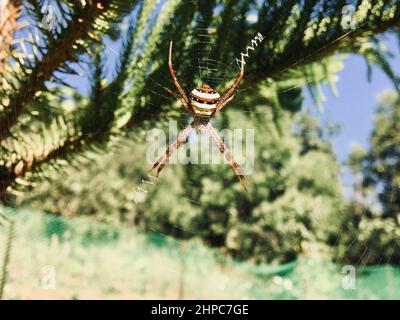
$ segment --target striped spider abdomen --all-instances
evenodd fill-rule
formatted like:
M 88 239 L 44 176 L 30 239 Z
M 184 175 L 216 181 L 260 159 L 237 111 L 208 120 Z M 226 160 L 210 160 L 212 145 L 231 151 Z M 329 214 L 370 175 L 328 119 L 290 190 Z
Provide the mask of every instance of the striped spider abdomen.
M 195 115 L 199 117 L 208 118 L 212 116 L 217 109 L 217 105 L 221 98 L 220 94 L 207 85 L 203 85 L 200 89 L 195 89 L 191 91 L 191 104 L 194 111 Z

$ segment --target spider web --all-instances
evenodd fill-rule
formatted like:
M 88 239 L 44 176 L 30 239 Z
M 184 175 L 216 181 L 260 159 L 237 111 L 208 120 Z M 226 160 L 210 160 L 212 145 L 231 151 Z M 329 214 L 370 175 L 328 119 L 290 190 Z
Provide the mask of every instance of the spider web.
M 195 31 L 197 35 L 198 51 L 197 66 L 193 66 L 194 72 L 197 71 L 198 77 L 212 86 L 227 82 L 237 75 L 237 68 L 232 67 L 236 64 L 232 60 L 228 65 L 227 63 L 210 58 L 211 51 L 211 47 L 213 43 L 213 27 L 203 25 L 203 20 L 198 20 L 198 26 Z M 369 260 L 369 257 L 376 255 L 368 249 L 372 247 L 377 235 L 376 230 L 372 240 L 365 248 L 356 265 L 360 264 L 363 259 Z M 382 288 L 375 292 L 366 293 L 373 297 L 379 297 L 386 288 Z M 195 236 L 201 234 L 185 229 L 181 226 L 175 225 L 176 229 L 182 229 L 187 233 L 191 233 Z M 186 197 L 182 199 L 189 202 L 193 205 L 200 205 L 200 203 L 195 200 Z M 355 237 L 347 247 L 346 251 L 349 251 L 354 244 L 359 240 Z M 169 239 L 173 239 L 159 231 L 155 227 L 151 230 Z M 376 270 L 380 264 L 384 262 L 380 256 L 375 257 L 377 261 Z M 337 41 L 338 41 L 343 37 L 339 37 L 319 50 L 321 50 Z M 337 236 L 336 243 L 339 243 L 340 239 L 343 234 L 343 229 Z M 188 182 L 185 182 L 185 188 L 192 189 L 192 183 Z M 260 111 L 243 110 L 240 112 L 252 113 Z M 250 73 L 245 73 L 245 78 L 249 78 L 253 75 Z M 365 265 L 358 269 L 362 273 L 366 267 Z M 357 27 L 355 30 L 351 30 L 346 34 L 344 36 L 357 31 Z M 282 73 L 293 66 L 289 66 L 280 72 Z M 297 85 L 287 89 L 288 90 L 298 88 Z M 350 185 L 344 185 L 348 188 L 353 187 Z M 239 53 L 244 48 L 238 48 Z M 353 211 L 353 218 L 357 214 Z M 279 74 L 273 75 L 279 78 Z M 174 241 L 181 242 L 173 238 Z M 341 184 L 345 184 L 343 180 Z
M 204 21 L 199 19 L 196 24 L 195 33 L 196 34 L 195 41 L 198 48 L 197 53 L 197 65 L 191 67 L 198 78 L 214 87 L 232 80 L 237 76 L 238 70 L 235 61 L 227 62 L 218 61 L 210 57 L 214 36 L 214 28 L 204 24 Z M 156 233 L 173 241 L 175 241 L 181 246 L 184 242 L 163 233 L 159 230 L 157 230 L 157 226 L 150 226 L 149 229 Z M 168 74 L 159 79 L 151 79 L 155 82 L 161 87 L 171 82 Z M 186 111 L 182 108 L 181 116 L 179 119 L 179 125 L 183 127 L 187 120 L 187 116 Z M 202 235 L 192 230 L 188 230 L 181 226 L 175 224 L 175 227 L 195 236 Z M 174 99 L 167 95 L 160 88 L 160 91 L 150 91 L 154 94 L 160 95 L 172 101 Z M 186 181 L 183 182 L 186 189 L 194 191 L 193 182 Z M 199 202 L 188 197 L 182 199 L 189 202 L 193 205 L 200 205 Z M 369 255 L 369 247 L 365 246 L 364 252 L 360 258 L 360 262 L 364 257 Z M 117 53 L 111 46 L 106 49 L 113 55 Z M 349 245 L 348 250 L 358 239 L 354 239 Z M 255 111 L 248 110 L 240 112 L 252 113 L 260 111 Z M 336 242 L 339 242 L 342 233 L 338 234 Z M 245 74 L 248 79 L 253 74 Z M 185 79 L 180 79 L 181 83 L 185 83 Z M 194 5 L 197 5 L 197 0 L 193 0 Z M 239 52 L 245 48 L 237 48 Z M 379 265 L 382 260 L 378 257 Z M 238 97 L 239 104 L 242 100 Z M 233 174 L 231 172 L 225 171 L 229 174 Z M 332 43 L 339 39 L 335 39 Z M 374 245 L 371 242 L 370 246 Z M 256 132 L 260 134 L 263 132 Z

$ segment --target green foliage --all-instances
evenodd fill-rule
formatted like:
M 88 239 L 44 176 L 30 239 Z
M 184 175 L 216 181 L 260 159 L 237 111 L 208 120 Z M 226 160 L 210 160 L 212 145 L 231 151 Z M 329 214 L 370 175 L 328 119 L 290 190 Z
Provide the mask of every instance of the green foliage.
M 371 149 L 367 157 L 367 175 L 365 183 L 379 185 L 381 190 L 378 195 L 383 207 L 383 216 L 388 217 L 397 218 L 400 214 L 400 98 L 393 93 L 389 92 L 381 96 L 380 104 L 377 110 L 375 121 L 375 129 L 371 137 Z
M 286 262 L 310 253 L 309 247 L 316 242 L 322 247 L 331 234 L 336 234 L 338 230 L 332 222 L 343 203 L 338 176 L 338 168 L 326 133 L 310 115 L 295 116 L 285 113 L 280 120 L 282 129 L 280 135 L 273 123 L 273 112 L 265 112 L 264 102 L 257 105 L 252 104 L 252 113 L 226 109 L 224 123 L 217 123 L 218 128 L 223 125 L 229 128 L 255 128 L 254 158 L 255 170 L 250 176 L 254 184 L 246 195 L 227 164 L 211 165 L 170 165 L 158 181 L 146 175 L 142 163 L 145 158 L 146 146 L 130 143 L 108 160 L 90 167 L 78 177 L 73 169 L 62 182 L 53 180 L 40 186 L 24 200 L 24 204 L 65 216 L 80 214 L 94 216 L 102 221 L 127 225 L 133 225 L 142 230 L 156 232 L 180 238 L 199 238 L 238 259 L 258 262 Z M 268 97 L 273 89 L 261 89 L 262 94 Z
M 398 264 L 400 257 L 398 252 L 400 231 L 399 222 L 391 218 L 369 217 L 366 214 L 358 218 L 354 216 L 353 212 L 349 209 L 347 214 L 342 219 L 342 232 L 335 245 L 335 258 L 346 263 L 364 265 L 393 264 Z
M 318 102 L 318 86 L 323 80 L 333 84 L 335 79 L 331 61 L 327 58 L 336 52 L 353 52 L 364 55 L 370 65 L 377 64 L 396 82 L 396 77 L 387 62 L 388 53 L 376 37 L 378 33 L 397 27 L 399 20 L 399 6 L 396 0 L 376 1 L 361 1 L 354 4 L 356 29 L 349 31 L 343 28 L 341 10 L 346 1 L 255 1 L 209 1 L 101 0 L 74 1 L 56 0 L 29 0 L 22 3 L 23 13 L 20 20 L 26 22 L 22 33 L 7 32 L 8 37 L 13 34 L 18 50 L 7 50 L 7 57 L 1 62 L 7 72 L 2 73 L 0 96 L 0 195 L 8 192 L 19 194 L 19 182 L 47 176 L 52 169 L 58 171 L 66 164 L 77 166 L 85 158 L 95 159 L 101 157 L 101 150 L 109 150 L 117 138 L 129 133 L 138 138 L 143 130 L 171 118 L 186 120 L 174 100 L 165 98 L 160 85 L 171 85 L 166 64 L 167 47 L 170 40 L 174 41 L 174 62 L 179 66 L 178 75 L 187 90 L 205 80 L 223 92 L 238 73 L 234 60 L 259 31 L 266 38 L 248 62 L 243 88 L 254 88 L 261 83 L 275 88 L 270 97 L 268 107 L 273 109 L 275 123 L 278 127 L 283 109 L 301 105 L 287 103 L 290 91 L 296 97 L 296 89 L 307 84 Z M 201 78 L 193 67 L 204 57 L 217 61 L 217 80 Z M 67 97 L 58 93 L 74 87 L 76 80 L 87 81 L 93 90 Z M 53 28 L 47 28 L 43 23 L 47 5 L 55 7 L 57 19 Z M 116 64 L 107 65 L 111 40 L 118 44 Z M 199 30 L 210 32 L 210 41 L 206 44 L 198 38 Z M 121 26 L 127 23 L 131 26 L 126 33 Z M 255 13 L 259 20 L 246 19 Z M 58 107 L 65 104 L 68 99 L 68 110 Z
M 348 161 L 355 176 L 353 199 L 350 204 L 346 214 L 340 223 L 344 231 L 336 248 L 337 259 L 347 260 L 353 263 L 366 264 L 393 263 L 398 264 L 400 260 L 398 239 L 400 235 L 400 184 L 399 155 L 400 137 L 399 133 L 400 107 L 400 101 L 396 93 L 389 91 L 383 93 L 380 98 L 375 119 L 375 127 L 370 139 L 371 148 L 366 152 L 356 148 Z
M 169 215 L 168 221 L 158 220 L 160 232 L 167 233 L 171 226 L 177 225 L 188 231 L 187 236 L 200 236 L 211 245 L 220 247 L 238 259 L 258 262 L 283 262 L 290 261 L 304 254 L 308 254 L 307 243 L 318 242 L 323 243 L 329 233 L 337 231 L 330 221 L 341 205 L 340 185 L 338 181 L 338 167 L 334 160 L 329 144 L 312 151 L 302 152 L 305 137 L 300 135 L 293 136 L 290 128 L 291 122 L 287 116 L 282 126 L 284 134 L 279 135 L 271 122 L 271 113 L 262 114 L 262 106 L 252 107 L 258 119 L 251 121 L 238 111 L 230 111 L 228 122 L 231 128 L 256 128 L 255 137 L 255 170 L 251 175 L 254 185 L 250 189 L 248 194 L 244 193 L 227 165 L 209 166 L 187 166 L 185 179 L 187 186 L 183 199 L 190 199 L 194 206 L 193 211 L 185 210 L 185 205 L 172 204 L 175 210 L 182 210 L 185 214 Z M 154 206 L 156 201 L 163 203 L 156 195 L 150 194 L 148 202 L 144 206 Z M 167 209 L 160 205 L 155 212 L 172 212 L 168 202 Z M 298 119 L 298 123 L 305 123 L 304 119 Z M 176 201 L 183 198 L 180 194 Z M 191 224 L 185 224 L 188 219 Z
M 398 85 L 398 79 L 388 62 L 389 54 L 377 36 L 387 30 L 398 32 L 400 7 L 397 0 L 354 1 L 356 29 L 344 29 L 342 10 L 347 1 L 257 1 L 217 0 L 213 1 L 99 0 L 74 1 L 58 0 L 28 0 L 23 3 L 22 20 L 28 23 L 20 34 L 8 30 L 6 58 L 1 61 L 3 67 L 0 96 L 0 195 L 31 193 L 22 201 L 63 216 L 90 215 L 103 221 L 126 224 L 183 238 L 198 237 L 239 259 L 260 262 L 285 262 L 316 251 L 326 251 L 326 243 L 331 244 L 343 221 L 353 220 L 345 213 L 338 176 L 339 171 L 325 133 L 309 115 L 295 115 L 302 107 L 302 88 L 307 87 L 321 108 L 321 83 L 328 82 L 335 92 L 336 73 L 342 69 L 342 58 L 333 57 L 335 53 L 356 53 L 364 56 L 369 66 L 377 65 Z M 231 108 L 217 119 L 218 128 L 256 128 L 254 186 L 247 195 L 243 192 L 227 166 L 189 166 L 171 169 L 157 185 L 146 181 L 145 147 L 138 144 L 147 128 L 163 127 L 167 119 L 178 119 L 181 126 L 188 121 L 176 99 L 167 98 L 161 86 L 173 87 L 167 64 L 168 43 L 174 41 L 173 61 L 180 81 L 187 91 L 206 80 L 220 92 L 225 92 L 238 72 L 236 58 L 258 31 L 266 38 L 247 61 L 245 78 Z M 399 199 L 383 192 L 384 215 L 393 218 L 397 215 Z M 50 4 L 56 6 L 58 18 L 54 28 L 48 29 L 43 24 L 45 7 Z M 389 181 L 388 186 L 397 186 L 397 178 L 385 180 L 377 167 L 370 164 L 370 180 L 378 184 Z M 216 62 L 217 73 L 210 75 L 197 70 L 202 58 Z M 393 137 L 377 132 L 376 154 L 383 158 L 390 152 L 380 140 Z M 18 50 L 10 50 L 10 35 L 21 44 Z M 87 82 L 89 90 L 75 87 L 76 80 Z M 358 202 L 355 230 L 362 224 Z M 199 32 L 210 36 L 206 44 L 199 36 Z M 387 229 L 378 224 L 367 232 Z M 47 178 L 47 182 L 35 185 L 39 178 Z M 119 161 L 104 156 L 114 153 Z M 350 238 L 354 225 L 348 225 Z M 110 50 L 117 54 L 110 60 Z M 254 13 L 259 19 L 248 19 Z M 384 243 L 392 244 L 390 236 Z M 115 151 L 122 144 L 123 151 Z
M 184 287 L 183 298 L 190 299 L 398 299 L 400 295 L 400 270 L 398 266 L 383 266 L 361 267 L 356 269 L 356 290 L 346 290 L 342 287 L 344 276 L 341 266 L 315 259 L 299 260 L 288 264 L 276 266 L 268 265 L 257 266 L 246 263 L 239 263 L 223 256 L 194 240 L 182 242 L 157 234 L 142 235 L 130 229 L 118 228 L 87 221 L 83 218 L 65 219 L 30 211 L 19 211 L 6 214 L 16 222 L 16 231 L 10 263 L 10 278 L 5 291 L 4 299 L 178 299 L 180 287 Z M 43 267 L 54 267 L 56 284 L 56 289 L 48 290 L 42 286 L 44 280 Z M 67 225 L 68 227 L 61 235 L 62 239 L 55 233 L 49 240 L 46 236 L 46 229 L 50 226 Z M 89 242 L 87 234 L 98 235 Z

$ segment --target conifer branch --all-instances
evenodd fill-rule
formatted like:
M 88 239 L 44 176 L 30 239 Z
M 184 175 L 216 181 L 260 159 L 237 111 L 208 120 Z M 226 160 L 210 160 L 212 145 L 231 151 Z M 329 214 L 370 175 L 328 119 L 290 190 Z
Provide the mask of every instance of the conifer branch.
M 17 21 L 20 15 L 21 7 L 21 0 L 3 0 L 0 5 L 0 77 L 5 70 L 5 66 L 7 61 L 11 54 L 11 46 L 13 43 L 14 37 L 14 33 L 20 29 L 21 25 Z
M 63 28 L 58 37 L 51 45 L 41 60 L 37 62 L 26 79 L 22 81 L 18 89 L 10 98 L 10 103 L 0 115 L 0 141 L 4 140 L 9 134 L 10 130 L 17 122 L 24 109 L 31 103 L 34 98 L 36 93 L 44 88 L 45 82 L 49 80 L 54 72 L 66 63 L 77 59 L 77 53 L 75 48 L 79 46 L 81 50 L 82 48 L 77 42 L 83 40 L 88 39 L 92 36 L 90 32 L 93 29 L 96 19 L 102 15 L 108 10 L 111 0 L 90 0 L 83 9 L 75 11 L 75 15 L 69 20 L 67 25 Z

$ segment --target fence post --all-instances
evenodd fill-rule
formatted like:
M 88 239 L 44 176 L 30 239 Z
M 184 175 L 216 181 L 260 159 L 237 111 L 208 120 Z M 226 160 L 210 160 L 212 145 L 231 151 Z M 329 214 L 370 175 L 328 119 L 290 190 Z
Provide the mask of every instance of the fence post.
M 3 258 L 2 256 L 3 263 L 0 270 L 0 300 L 4 299 L 3 298 L 4 291 L 5 285 L 7 281 L 8 275 L 8 266 L 10 259 L 11 252 L 11 248 L 14 232 L 14 221 L 13 221 L 5 216 L 5 215 L 0 213 L 0 218 L 1 218 L 7 222 L 2 224 L 1 220 L 0 222 L 0 226 L 2 225 L 6 227 L 7 229 L 7 227 L 6 223 L 9 224 L 8 225 L 8 232 L 6 238 L 4 253 Z

